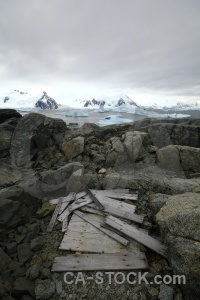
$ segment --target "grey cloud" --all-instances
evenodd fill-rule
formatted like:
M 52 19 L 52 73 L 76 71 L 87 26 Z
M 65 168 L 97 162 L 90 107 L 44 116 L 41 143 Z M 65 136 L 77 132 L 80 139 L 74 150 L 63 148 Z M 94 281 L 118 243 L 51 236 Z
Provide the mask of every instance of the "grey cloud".
M 150 90 L 159 90 L 169 92 L 180 93 L 184 90 L 186 94 L 192 94 L 199 95 L 200 63 L 199 55 L 200 49 L 200 2 L 196 0 L 190 2 L 186 0 L 169 1 L 149 0 L 108 0 L 97 1 L 89 0 L 33 0 L 20 0 L 16 1 L 8 0 L 0 0 L 0 59 L 1 67 L 0 72 L 1 80 L 7 81 L 19 78 L 23 81 L 32 83 L 65 80 L 88 82 L 100 82 L 112 86 L 127 88 L 146 88 Z

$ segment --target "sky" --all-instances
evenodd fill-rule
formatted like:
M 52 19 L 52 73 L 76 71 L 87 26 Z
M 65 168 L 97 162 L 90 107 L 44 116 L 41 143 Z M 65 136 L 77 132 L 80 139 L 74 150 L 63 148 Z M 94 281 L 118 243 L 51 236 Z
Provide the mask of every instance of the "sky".
M 16 89 L 34 94 L 44 90 L 66 104 L 69 98 L 85 98 L 126 94 L 141 104 L 167 100 L 191 102 L 200 99 L 200 0 L 170 0 L 164 1 L 156 0 L 35 0 L 0 0 L 0 94 Z

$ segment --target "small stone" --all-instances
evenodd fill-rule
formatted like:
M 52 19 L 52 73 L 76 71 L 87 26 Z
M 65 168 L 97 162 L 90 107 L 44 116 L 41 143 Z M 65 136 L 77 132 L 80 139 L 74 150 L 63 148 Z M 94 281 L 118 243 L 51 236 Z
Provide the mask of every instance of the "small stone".
M 17 250 L 17 243 L 15 242 L 10 243 L 6 244 L 6 252 L 9 256 L 10 255 L 16 252 Z
M 51 277 L 51 274 L 50 269 L 46 268 L 43 268 L 41 272 L 41 276 L 40 274 L 41 279 L 47 279 Z
M 0 273 L 7 270 L 9 265 L 11 264 L 12 260 L 0 247 Z
M 55 283 L 53 282 L 49 279 L 42 280 L 38 279 L 35 284 L 35 295 L 36 299 L 47 299 L 51 297 L 55 292 Z
M 30 266 L 26 273 L 26 276 L 30 278 L 30 279 L 34 279 L 38 278 L 40 273 L 41 268 L 41 264 L 42 263 L 38 262 Z
M 19 244 L 25 239 L 26 235 L 24 234 L 20 235 L 18 235 L 15 240 L 16 240 L 16 243 Z
M 40 219 L 45 217 L 52 213 L 54 211 L 55 207 L 54 205 L 50 205 L 50 203 L 49 202 L 45 202 L 45 204 L 44 202 L 42 206 L 36 213 L 37 217 L 40 218 Z
M 32 256 L 32 252 L 30 248 L 30 244 L 26 243 L 23 243 L 17 246 L 17 248 L 18 258 L 20 263 L 24 263 L 24 262 L 28 261 L 28 259 Z
M 39 236 L 35 238 L 31 241 L 31 248 L 33 251 L 37 251 L 41 250 L 45 242 L 45 238 L 41 236 Z
M 98 172 L 98 174 L 105 174 L 107 171 L 107 169 L 103 168 L 101 168 Z
M 56 280 L 56 292 L 58 295 L 62 293 L 62 281 Z

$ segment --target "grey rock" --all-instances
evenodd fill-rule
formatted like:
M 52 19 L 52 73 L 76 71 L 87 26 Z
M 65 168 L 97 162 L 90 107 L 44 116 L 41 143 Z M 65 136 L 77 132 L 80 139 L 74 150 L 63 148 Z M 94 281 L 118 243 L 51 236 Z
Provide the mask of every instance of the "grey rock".
M 11 118 L 20 118 L 22 117 L 21 114 L 16 111 L 17 110 L 11 109 L 0 109 L 0 124 Z
M 170 196 L 171 195 L 159 194 L 152 194 L 149 199 L 150 205 L 154 216 L 155 215 L 156 215 L 163 206 L 168 200 Z
M 27 295 L 23 295 L 20 300 L 34 300 L 31 296 Z
M 199 281 L 200 273 L 199 263 L 200 259 L 200 253 L 199 249 L 200 245 L 200 194 L 189 193 L 172 196 L 169 199 L 156 216 L 162 234 L 165 238 L 165 242 L 168 246 L 169 257 L 170 263 L 176 275 L 183 275 L 186 279 L 186 283 L 181 286 L 184 292 L 184 295 L 189 299 L 194 300 L 198 299 L 200 291 L 200 285 Z
M 37 236 L 39 237 L 35 237 L 32 241 L 31 239 L 31 250 L 36 251 L 37 251 L 41 250 L 45 242 L 45 237 L 41 236 Z
M 49 299 L 55 292 L 55 283 L 49 279 L 42 280 L 38 279 L 35 284 L 35 295 L 36 299 Z
M 35 283 L 26 277 L 18 277 L 14 283 L 14 285 L 12 291 L 12 295 L 15 297 L 24 296 L 22 295 L 27 294 L 33 297 L 33 298 L 35 297 L 35 293 L 34 288 L 35 288 L 34 284 Z
M 135 161 L 142 158 L 144 153 L 143 145 L 148 143 L 147 142 L 148 138 L 148 134 L 143 132 L 133 131 L 129 131 L 125 133 L 125 135 L 124 146 L 127 153 L 128 157 L 131 161 Z
M 184 146 L 180 146 L 178 147 L 180 155 L 181 165 L 184 171 L 188 171 L 196 173 L 196 172 L 200 172 L 200 149 L 198 148 L 188 147 Z
M 51 277 L 51 273 L 49 268 L 42 268 L 40 277 L 42 278 L 40 279 L 47 279 Z
M 84 137 L 79 136 L 71 140 L 64 142 L 62 146 L 63 151 L 68 160 L 71 160 L 76 157 L 83 152 L 84 148 Z
M 178 236 L 189 239 L 192 239 L 200 242 L 200 194 L 196 193 L 186 193 L 184 194 L 171 196 L 166 203 L 166 205 L 162 207 L 158 214 L 156 215 L 156 219 L 163 233 L 166 231 L 173 235 Z
M 20 180 L 21 176 L 21 174 L 20 172 L 16 170 L 12 170 L 11 168 L 3 166 L 0 166 L 0 187 L 5 187 L 13 185 L 15 183 Z
M 170 286 L 166 285 L 163 282 L 160 286 L 160 292 L 158 296 L 159 299 L 162 300 L 173 300 L 174 291 Z
M 157 150 L 157 162 L 161 168 L 176 172 L 180 172 L 183 171 L 182 168 L 180 161 L 179 151 L 176 146 L 170 145 L 168 146 L 167 146 Z
M 11 263 L 12 263 L 12 259 L 0 248 L 0 272 L 6 271 Z
M 21 243 L 23 244 L 19 244 L 17 247 L 18 258 L 20 263 L 24 263 L 29 260 L 29 259 L 32 255 L 32 252 L 30 248 L 30 244 L 28 243 Z
M 31 265 L 28 269 L 26 273 L 26 276 L 30 278 L 30 279 L 34 279 L 38 278 L 42 267 L 41 264 L 41 262 L 35 262 L 35 263 Z
M 17 250 L 17 243 L 15 242 L 11 242 L 13 243 L 7 243 L 6 246 L 6 253 L 9 255 L 15 253 Z

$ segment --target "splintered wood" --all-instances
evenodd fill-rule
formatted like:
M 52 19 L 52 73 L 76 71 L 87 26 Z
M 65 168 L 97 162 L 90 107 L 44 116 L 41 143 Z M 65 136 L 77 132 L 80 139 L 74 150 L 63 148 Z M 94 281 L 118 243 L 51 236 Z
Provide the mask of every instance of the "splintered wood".
M 47 229 L 48 232 L 52 231 L 56 219 L 62 223 L 62 231 L 65 232 L 59 250 L 66 250 L 75 252 L 80 254 L 68 254 L 62 257 L 56 257 L 53 266 L 52 271 L 117 270 L 146 269 L 148 266 L 145 254 L 145 247 L 149 248 L 163 256 L 166 257 L 166 247 L 157 240 L 149 236 L 147 231 L 138 227 L 142 224 L 144 226 L 148 223 L 144 221 L 144 217 L 135 213 L 136 208 L 135 204 L 138 198 L 138 194 L 131 194 L 128 189 L 104 190 L 93 190 L 87 189 L 78 193 L 70 193 L 66 197 L 50 200 L 50 204 L 57 204 L 49 225 Z

